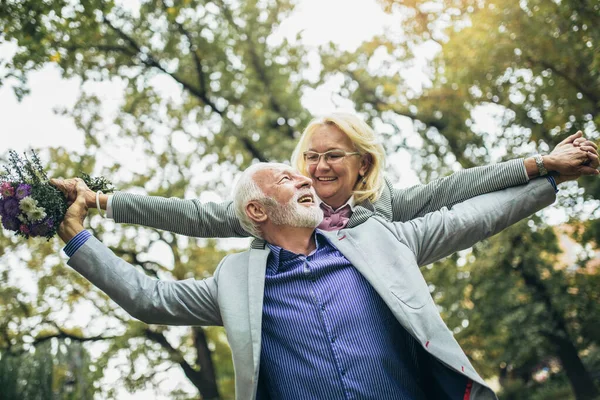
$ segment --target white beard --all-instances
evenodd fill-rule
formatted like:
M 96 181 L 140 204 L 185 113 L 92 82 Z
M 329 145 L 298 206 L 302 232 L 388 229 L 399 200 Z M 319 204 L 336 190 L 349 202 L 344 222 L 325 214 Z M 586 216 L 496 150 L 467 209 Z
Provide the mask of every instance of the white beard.
M 315 228 L 320 224 L 323 219 L 323 212 L 320 207 L 316 206 L 308 207 L 302 206 L 297 200 L 302 196 L 308 193 L 306 191 L 298 192 L 298 193 L 285 204 L 273 203 L 269 202 L 267 205 L 269 216 L 275 225 L 287 225 L 302 228 Z

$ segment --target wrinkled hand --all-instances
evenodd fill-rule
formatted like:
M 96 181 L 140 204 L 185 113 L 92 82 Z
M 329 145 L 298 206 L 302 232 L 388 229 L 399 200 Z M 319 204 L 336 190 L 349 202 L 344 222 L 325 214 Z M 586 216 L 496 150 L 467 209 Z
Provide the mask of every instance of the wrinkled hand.
M 75 188 L 75 198 L 72 202 L 67 210 L 63 220 L 58 229 L 58 233 L 61 238 L 66 243 L 82 230 L 83 230 L 83 223 L 87 215 L 88 209 L 85 199 L 85 193 L 90 190 L 80 177 L 73 179 Z
M 79 178 L 72 178 L 70 179 L 50 179 L 50 183 L 62 192 L 66 196 L 68 204 L 70 205 L 74 202 L 78 195 L 77 188 L 78 183 L 81 182 L 84 187 L 80 188 L 83 192 L 84 199 L 88 207 L 95 207 L 95 199 L 96 193 L 87 187 L 83 180 Z
M 574 180 L 583 175 L 598 175 L 599 159 L 597 149 L 597 145 L 584 137 L 580 130 L 575 134 L 570 136 L 558 144 L 552 152 L 548 156 L 544 157 L 544 162 L 549 170 L 558 173 L 557 180 L 558 183 L 570 180 Z
M 573 146 L 578 147 L 585 151 L 587 151 L 591 154 L 599 155 L 597 151 L 598 147 L 596 143 L 585 138 L 585 137 L 581 136 L 576 138 L 573 142 Z M 600 164 L 598 161 L 598 156 L 594 159 L 590 158 L 586 164 L 594 168 L 598 168 Z M 583 135 L 581 131 L 579 131 L 574 135 L 571 136 L 576 136 L 581 133 Z

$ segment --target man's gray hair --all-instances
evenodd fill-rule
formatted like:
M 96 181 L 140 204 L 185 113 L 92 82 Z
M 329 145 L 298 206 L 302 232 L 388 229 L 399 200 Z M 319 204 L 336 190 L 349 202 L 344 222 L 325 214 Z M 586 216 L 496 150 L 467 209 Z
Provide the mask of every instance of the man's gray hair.
M 241 175 L 239 180 L 234 188 L 233 195 L 233 202 L 236 215 L 244 229 L 254 237 L 263 238 L 260 228 L 246 213 L 246 207 L 249 202 L 256 201 L 266 205 L 270 201 L 259 186 L 254 182 L 254 175 L 259 171 L 266 169 L 275 168 L 283 166 L 289 169 L 288 165 L 276 163 L 257 163 L 247 168 Z

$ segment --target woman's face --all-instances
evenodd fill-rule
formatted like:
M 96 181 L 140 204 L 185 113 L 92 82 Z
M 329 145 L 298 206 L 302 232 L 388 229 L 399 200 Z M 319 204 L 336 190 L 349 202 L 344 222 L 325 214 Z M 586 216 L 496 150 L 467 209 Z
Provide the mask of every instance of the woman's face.
M 341 162 L 330 164 L 326 163 L 322 155 L 317 164 L 307 165 L 309 176 L 313 181 L 313 185 L 319 198 L 331 207 L 335 209 L 346 203 L 351 196 L 355 185 L 360 176 L 365 174 L 367 170 L 367 164 L 364 160 L 364 156 L 353 155 L 344 157 Z M 335 125 L 322 125 L 315 131 L 310 140 L 308 150 L 323 153 L 327 151 L 336 149 L 343 150 L 347 152 L 355 152 L 356 150 L 350 138 Z

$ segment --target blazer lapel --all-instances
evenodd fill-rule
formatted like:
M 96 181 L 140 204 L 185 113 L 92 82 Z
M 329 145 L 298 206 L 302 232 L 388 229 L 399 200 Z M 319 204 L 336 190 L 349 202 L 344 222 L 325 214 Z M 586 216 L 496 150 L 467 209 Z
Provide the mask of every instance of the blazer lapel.
M 357 226 L 368 220 L 368 218 L 375 214 L 371 204 L 366 201 L 355 207 L 346 227 L 347 228 L 352 228 Z
M 252 342 L 253 361 L 255 374 L 258 372 L 260 356 L 261 342 L 262 312 L 263 306 L 265 275 L 267 260 L 270 251 L 267 247 L 261 249 L 254 247 L 250 250 L 248 272 L 248 297 L 250 330 Z
M 363 201 L 355 207 L 347 225 L 346 228 L 353 228 L 363 223 L 370 217 L 376 214 L 381 216 L 388 221 L 393 221 L 392 198 L 392 191 L 393 187 L 388 179 L 386 177 L 378 200 L 374 203 L 367 200 Z

